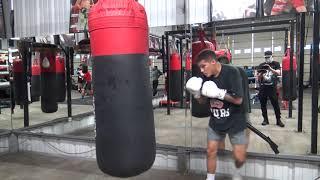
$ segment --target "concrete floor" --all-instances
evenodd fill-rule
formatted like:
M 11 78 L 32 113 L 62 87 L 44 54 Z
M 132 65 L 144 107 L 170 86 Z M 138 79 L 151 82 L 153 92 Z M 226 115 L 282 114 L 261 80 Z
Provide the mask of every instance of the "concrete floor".
M 76 158 L 52 156 L 44 154 L 28 153 L 14 153 L 16 154 L 11 154 L 0 156 L 0 174 L 1 180 L 71 180 L 119 180 L 124 178 L 119 178 L 111 177 L 101 172 L 98 167 L 95 160 Z M 205 175 L 194 174 L 192 173 L 180 174 L 174 171 L 152 169 L 138 176 L 125 179 L 132 180 L 205 180 Z M 217 180 L 230 180 L 230 177 L 221 175 L 217 175 Z M 243 177 L 247 180 L 259 180 L 256 178 Z
M 311 145 L 311 89 L 306 89 L 304 96 L 303 133 L 297 133 L 297 99 L 294 103 L 293 118 L 286 118 L 288 115 L 288 110 L 282 110 L 282 119 L 285 124 L 285 128 L 281 128 L 275 125 L 275 117 L 272 109 L 268 110 L 270 125 L 266 126 L 261 125 L 262 119 L 260 109 L 252 109 L 250 116 L 251 121 L 254 126 L 266 135 L 270 137 L 279 147 L 280 154 L 297 154 L 302 155 L 309 154 Z M 206 133 L 208 121 L 208 118 L 195 118 L 190 115 L 190 110 L 180 109 L 172 109 L 171 115 L 167 115 L 167 108 L 156 108 L 154 111 L 154 115 L 156 130 L 156 138 L 158 143 L 181 146 L 202 147 L 206 147 Z M 38 102 L 30 105 L 30 124 L 32 125 L 58 118 L 67 116 L 67 111 L 66 104 L 59 104 L 59 108 L 58 112 L 49 114 L 42 113 L 40 109 L 40 103 Z M 255 134 L 251 133 L 248 152 L 253 152 L 268 153 L 273 154 L 273 152 L 267 143 Z M 0 129 L 11 129 L 11 125 L 9 109 L 3 109 L 2 114 L 0 114 Z M 23 110 L 17 109 L 16 107 L 15 113 L 12 117 L 12 123 L 14 129 L 23 127 Z M 92 111 L 93 107 L 90 105 L 73 105 L 72 107 L 73 115 L 79 114 Z M 93 137 L 94 135 L 92 125 L 69 134 L 79 136 L 86 136 Z M 79 93 L 73 91 L 72 96 L 75 99 L 80 98 Z M 226 149 L 230 149 L 230 144 L 227 139 Z M 320 144 L 320 138 L 318 138 L 318 144 Z M 318 145 L 318 149 L 320 149 L 320 145 Z

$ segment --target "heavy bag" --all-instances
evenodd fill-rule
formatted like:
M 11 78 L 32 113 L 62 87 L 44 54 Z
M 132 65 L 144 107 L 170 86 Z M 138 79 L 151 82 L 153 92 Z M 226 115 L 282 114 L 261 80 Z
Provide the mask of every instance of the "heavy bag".
M 59 53 L 56 57 L 56 79 L 57 87 L 56 85 L 57 95 L 57 102 L 64 102 L 66 97 L 66 91 L 65 74 L 65 64 L 63 56 L 62 57 Z
M 175 52 L 170 55 L 170 81 L 170 100 L 175 101 L 181 101 L 182 93 L 182 87 L 181 68 L 181 59 L 179 53 Z
M 186 60 L 185 59 L 186 64 L 185 65 L 185 72 L 186 82 L 192 77 L 192 73 L 191 68 L 192 68 L 191 63 L 191 56 L 189 55 L 191 55 L 188 51 L 185 56 Z M 186 101 L 190 101 L 190 94 L 187 90 L 186 93 Z
M 228 64 L 231 63 L 232 55 L 229 49 L 218 49 L 220 50 L 216 50 L 215 53 L 217 58 L 218 58 L 222 56 L 228 57 L 227 58 L 229 62 L 228 63 Z
M 282 60 L 282 90 L 283 96 L 282 94 L 282 99 L 287 101 L 291 100 L 295 100 L 297 97 L 297 75 L 296 77 L 297 71 L 297 67 L 296 58 L 297 57 L 293 56 L 293 73 L 292 82 L 293 80 L 292 96 L 290 97 L 290 75 L 290 51 L 289 47 L 286 51 L 286 53 Z
M 148 170 L 154 163 L 156 151 L 155 133 L 152 100 L 152 91 L 150 85 L 148 66 L 148 29 L 146 13 L 143 7 L 139 3 L 134 0 L 100 0 L 90 9 L 89 16 L 89 27 L 91 46 L 91 50 L 93 57 L 93 70 L 94 98 L 96 125 L 96 157 L 99 168 L 104 172 L 112 176 L 125 177 L 136 176 Z
M 41 110 L 45 113 L 52 113 L 57 111 L 58 109 L 57 99 L 56 94 L 57 94 L 56 85 L 56 64 L 55 60 L 56 56 L 56 50 L 53 48 L 44 48 L 42 52 L 41 50 L 40 56 L 41 74 Z
M 201 74 L 200 69 L 196 63 L 196 59 L 198 55 L 202 50 L 207 49 L 215 50 L 215 47 L 211 42 L 207 41 L 197 41 L 192 43 L 192 76 L 198 77 L 202 77 L 202 72 Z M 192 116 L 201 118 L 205 117 L 209 117 L 210 115 L 209 101 L 203 104 L 199 104 L 199 103 L 196 99 L 192 98 L 192 107 L 191 112 Z
M 23 84 L 24 81 L 23 80 L 23 61 L 20 59 L 17 58 L 13 60 L 13 67 L 12 72 L 13 70 L 14 89 L 14 97 L 16 104 L 22 105 L 23 104 L 26 97 L 26 95 Z
M 32 58 L 31 71 L 31 101 L 34 102 L 39 101 L 40 99 L 40 56 L 39 52 L 35 52 Z
M 242 81 L 243 91 L 243 100 L 241 106 L 242 112 L 247 113 L 251 112 L 250 111 L 249 105 L 250 101 L 249 88 L 249 84 L 248 77 L 244 69 L 240 67 L 237 67 L 239 71 Z

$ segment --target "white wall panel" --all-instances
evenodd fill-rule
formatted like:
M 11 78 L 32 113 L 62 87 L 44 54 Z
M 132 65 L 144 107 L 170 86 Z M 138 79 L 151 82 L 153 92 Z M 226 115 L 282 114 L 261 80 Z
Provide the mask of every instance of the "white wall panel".
M 188 17 L 188 24 L 201 23 L 209 22 L 209 1 L 207 0 L 186 0 L 188 5 L 187 11 Z
M 142 5 L 143 5 L 147 14 L 149 27 L 155 27 L 164 26 L 177 25 L 177 19 L 176 15 L 177 9 L 176 0 L 139 0 L 138 2 Z
M 21 0 L 13 0 L 14 5 L 15 37 L 28 37 L 61 34 L 65 34 L 69 32 L 70 0 L 27 0 L 29 1 Z M 174 25 L 182 24 L 185 22 L 184 18 L 184 10 L 177 6 L 177 1 L 182 5 L 185 1 L 183 0 L 139 0 L 139 3 L 144 6 L 148 17 L 149 27 L 169 26 Z M 193 14 L 192 23 L 199 22 L 205 22 L 208 20 L 207 13 L 208 0 L 198 0 L 200 4 L 196 6 L 196 1 L 194 0 L 194 4 L 191 11 Z M 179 23 L 176 21 L 179 17 Z M 179 10 L 179 14 L 177 14 Z
M 29 1 L 23 0 L 13 0 L 14 9 L 15 33 L 15 37 L 28 37 L 48 35 L 61 34 L 65 34 L 69 32 L 69 26 L 70 4 L 70 0 L 27 0 Z

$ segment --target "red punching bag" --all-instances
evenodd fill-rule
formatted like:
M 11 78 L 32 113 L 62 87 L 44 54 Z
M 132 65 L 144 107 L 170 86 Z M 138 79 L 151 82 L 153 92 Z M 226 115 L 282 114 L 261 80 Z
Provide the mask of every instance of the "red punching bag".
M 93 74 L 94 96 L 96 127 L 96 157 L 99 168 L 104 172 L 112 176 L 123 177 L 135 176 L 146 171 L 152 166 L 155 159 L 156 148 L 154 122 L 152 100 L 152 91 L 150 85 L 148 62 L 148 29 L 146 13 L 143 7 L 139 3 L 134 0 L 100 0 L 90 9 L 89 16 L 89 27 L 91 46 L 91 50 L 93 58 Z
M 192 43 L 192 76 L 198 77 L 202 77 L 202 75 L 200 71 L 200 69 L 196 63 L 196 60 L 198 55 L 202 50 L 207 49 L 215 50 L 216 48 L 211 42 L 207 41 L 200 40 Z M 209 117 L 210 115 L 210 111 L 208 102 L 203 104 L 199 104 L 199 102 L 195 99 L 193 97 L 192 102 L 192 108 L 191 112 L 192 116 L 201 118 L 204 117 Z
M 13 67 L 12 72 L 13 70 L 14 89 L 14 94 L 15 102 L 20 105 L 22 105 L 24 101 L 25 97 L 26 99 L 26 94 L 24 90 L 23 83 L 23 61 L 20 59 L 17 58 L 13 60 Z
M 57 111 L 58 110 L 58 106 L 56 98 L 57 91 L 56 90 L 56 64 L 55 60 L 56 56 L 56 50 L 52 48 L 43 48 L 43 49 L 40 54 L 41 79 L 41 108 L 43 112 L 48 113 L 52 113 Z
M 218 58 L 222 56 L 223 56 L 227 57 L 228 61 L 228 65 L 231 61 L 232 57 L 232 55 L 229 49 L 218 49 L 220 50 L 216 50 L 215 53 L 217 58 Z
M 297 75 L 296 77 L 297 71 L 297 67 L 296 58 L 297 57 L 293 56 L 293 77 L 292 82 L 293 80 L 292 96 L 290 97 L 290 57 L 290 48 L 287 48 L 286 53 L 282 60 L 282 80 L 283 100 L 287 100 L 285 101 L 291 100 L 295 100 L 297 97 Z
M 170 100 L 175 101 L 180 101 L 182 96 L 182 92 L 181 85 L 182 87 L 181 70 L 181 59 L 179 53 L 175 52 L 170 55 Z
M 31 73 L 32 74 L 31 79 L 31 100 L 32 102 L 39 101 L 40 97 L 40 63 L 40 56 L 39 52 L 35 52 L 32 58 Z
M 66 92 L 65 75 L 65 64 L 63 56 L 62 57 L 59 53 L 56 57 L 56 79 L 57 87 L 56 85 L 57 95 L 57 102 L 64 102 L 66 97 Z

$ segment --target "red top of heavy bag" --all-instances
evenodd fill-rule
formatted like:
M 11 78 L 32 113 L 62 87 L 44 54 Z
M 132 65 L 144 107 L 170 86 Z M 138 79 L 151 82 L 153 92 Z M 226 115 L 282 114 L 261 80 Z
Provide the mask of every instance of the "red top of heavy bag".
M 93 56 L 98 56 L 118 54 L 148 54 L 148 31 L 147 18 L 146 13 L 142 5 L 134 0 L 99 0 L 96 4 L 92 6 L 90 10 L 88 19 L 91 45 L 91 49 Z
M 192 67 L 191 64 L 191 59 L 189 51 L 187 54 L 186 52 L 186 71 L 190 71 Z
M 215 50 L 215 47 L 211 42 L 207 41 L 201 42 L 203 41 L 197 41 L 192 43 L 192 64 L 196 64 L 196 59 L 197 57 L 200 52 L 201 51 L 205 49 Z
M 282 70 L 285 71 L 289 71 L 290 69 L 290 49 L 289 47 L 286 51 L 286 53 L 282 60 Z M 293 70 L 297 70 L 297 67 L 296 58 L 297 57 L 293 56 Z
M 58 55 L 56 57 L 56 73 L 65 73 L 65 67 L 64 58 L 62 56 Z
M 46 49 L 46 50 L 41 52 L 40 55 L 40 60 L 41 58 L 40 62 L 41 72 L 50 72 L 55 73 L 56 71 L 56 64 L 55 59 L 56 57 L 55 50 L 51 49 Z
M 22 73 L 23 71 L 23 63 L 21 59 L 20 59 L 17 58 L 13 60 L 13 67 L 12 71 L 16 73 Z
M 232 55 L 229 49 L 219 49 L 221 50 L 216 50 L 215 53 L 217 58 L 219 58 L 221 56 L 226 56 L 229 62 L 231 61 L 232 57 Z
M 32 61 L 31 74 L 35 76 L 36 76 L 40 75 L 40 59 L 39 52 L 35 52 L 35 54 L 36 55 L 32 56 Z
M 181 70 L 181 60 L 180 55 L 176 52 L 175 52 L 171 54 L 170 59 L 170 70 L 172 70 L 176 71 Z

